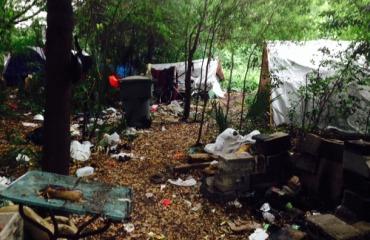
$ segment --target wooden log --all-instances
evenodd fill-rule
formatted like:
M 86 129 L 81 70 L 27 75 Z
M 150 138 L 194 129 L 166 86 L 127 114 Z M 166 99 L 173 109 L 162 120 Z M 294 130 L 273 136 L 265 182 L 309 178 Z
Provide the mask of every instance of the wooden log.
M 189 154 L 188 158 L 188 162 L 191 163 L 196 163 L 209 162 L 213 160 L 214 159 L 215 159 L 211 154 L 205 153 L 197 153 L 193 154 Z
M 173 170 L 176 172 L 180 172 L 189 170 L 194 169 L 203 169 L 209 166 L 211 162 L 204 162 L 202 163 L 185 164 L 177 165 L 178 166 L 174 166 Z

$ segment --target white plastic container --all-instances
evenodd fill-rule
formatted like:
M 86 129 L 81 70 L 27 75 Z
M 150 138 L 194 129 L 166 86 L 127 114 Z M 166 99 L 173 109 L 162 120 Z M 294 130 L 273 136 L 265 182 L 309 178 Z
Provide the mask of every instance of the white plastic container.
M 83 177 L 92 175 L 94 172 L 94 168 L 90 166 L 86 166 L 86 167 L 81 168 L 76 171 L 77 178 L 78 177 Z

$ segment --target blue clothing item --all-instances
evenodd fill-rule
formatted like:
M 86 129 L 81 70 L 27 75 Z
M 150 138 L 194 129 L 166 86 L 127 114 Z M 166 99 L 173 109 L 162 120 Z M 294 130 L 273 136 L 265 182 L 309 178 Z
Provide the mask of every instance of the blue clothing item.
M 132 75 L 131 67 L 128 65 L 118 65 L 116 68 L 116 73 L 119 78 L 122 78 Z

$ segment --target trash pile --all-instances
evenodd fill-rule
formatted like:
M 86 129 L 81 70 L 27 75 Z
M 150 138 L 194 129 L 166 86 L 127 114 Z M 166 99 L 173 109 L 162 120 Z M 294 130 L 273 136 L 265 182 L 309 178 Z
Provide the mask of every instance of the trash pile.
M 245 136 L 241 136 L 236 130 L 229 128 L 220 134 L 216 139 L 215 143 L 207 144 L 204 148 L 193 151 L 187 156 L 188 163 L 184 163 L 174 166 L 172 170 L 176 172 L 182 173 L 195 169 L 202 169 L 205 176 L 201 182 L 201 193 L 211 201 L 223 204 L 227 207 L 243 208 L 243 202 L 248 201 L 247 206 L 254 208 L 255 217 L 264 224 L 252 223 L 245 224 L 232 222 L 227 223 L 231 230 L 237 232 L 251 232 L 248 239 L 370 239 L 370 143 L 362 140 L 350 141 L 342 141 L 322 138 L 316 135 L 309 134 L 292 148 L 292 140 L 290 135 L 282 132 L 277 132 L 267 135 L 254 131 Z M 182 185 L 185 181 L 180 178 L 175 182 Z M 168 181 L 174 184 L 173 180 Z
M 154 119 L 153 122 L 158 123 L 175 123 L 179 122 L 179 119 L 182 115 L 183 111 L 183 107 L 182 107 L 180 102 L 176 100 L 172 100 L 170 104 L 166 105 L 167 104 L 155 104 L 151 106 L 150 111 Z

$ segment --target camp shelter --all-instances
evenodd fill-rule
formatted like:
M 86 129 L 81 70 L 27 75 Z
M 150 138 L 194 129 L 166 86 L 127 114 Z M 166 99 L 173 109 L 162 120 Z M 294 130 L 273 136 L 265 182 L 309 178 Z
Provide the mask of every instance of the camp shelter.
M 348 41 L 318 40 L 301 42 L 281 41 L 275 41 L 267 42 L 263 50 L 259 88 L 255 104 L 254 108 L 264 108 L 268 114 L 269 121 L 271 125 L 289 124 L 291 120 L 289 117 L 290 112 L 293 108 L 298 121 L 302 121 L 304 109 L 313 108 L 310 104 L 303 104 L 303 99 L 298 94 L 300 88 L 307 85 L 312 74 L 319 74 L 321 79 L 336 76 L 338 63 L 346 61 L 346 55 L 351 54 L 350 47 L 352 43 Z M 355 112 L 346 119 L 342 119 L 338 118 L 330 122 L 320 122 L 319 127 L 324 128 L 330 125 L 344 130 L 348 130 L 363 133 L 365 130 L 366 121 L 369 117 L 370 107 L 370 85 L 365 85 L 353 84 L 340 94 L 348 95 L 355 95 L 359 100 L 359 104 Z M 370 72 L 365 58 L 361 57 L 355 61 L 358 66 L 368 73 L 366 78 L 369 78 Z M 327 100 L 333 103 L 338 100 L 338 96 Z
M 30 74 L 39 73 L 44 71 L 46 59 L 42 48 L 38 47 L 27 47 L 21 51 L 16 53 L 11 54 L 5 59 L 3 73 L 3 77 L 5 81 L 7 86 L 19 86 L 19 84 L 23 84 L 24 79 Z
M 207 79 L 207 90 L 211 89 L 217 97 L 224 97 L 225 93 L 222 89 L 219 81 L 224 79 L 222 68 L 219 59 L 211 59 L 209 63 L 208 69 L 207 78 L 206 77 L 207 59 L 199 59 L 197 60 L 193 60 L 193 64 L 191 76 L 192 84 L 192 90 L 198 89 L 199 85 L 203 88 L 206 79 Z M 178 83 L 178 88 L 179 92 L 185 92 L 185 80 L 186 62 L 184 61 L 182 62 L 172 63 L 152 64 L 148 64 L 148 69 L 161 70 L 169 69 L 174 66 L 174 72 L 173 76 L 174 80 Z

